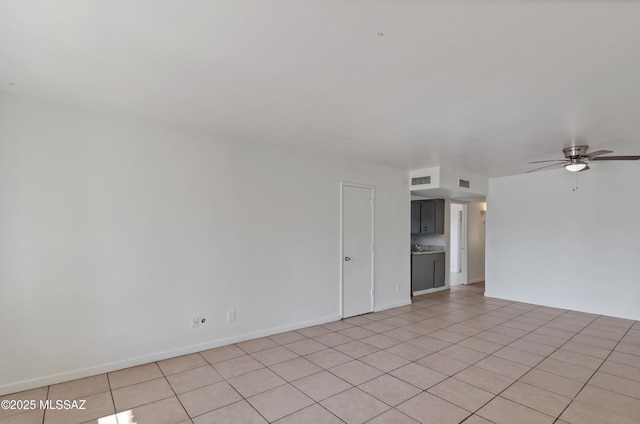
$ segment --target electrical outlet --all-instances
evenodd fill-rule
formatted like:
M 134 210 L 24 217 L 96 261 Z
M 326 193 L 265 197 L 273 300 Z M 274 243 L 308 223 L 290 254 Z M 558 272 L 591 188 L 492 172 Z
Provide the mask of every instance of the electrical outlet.
M 196 316 L 192 318 L 192 328 L 196 328 L 200 326 L 200 317 Z
M 236 317 L 236 311 L 233 309 L 227 311 L 227 322 L 230 322 L 235 321 Z

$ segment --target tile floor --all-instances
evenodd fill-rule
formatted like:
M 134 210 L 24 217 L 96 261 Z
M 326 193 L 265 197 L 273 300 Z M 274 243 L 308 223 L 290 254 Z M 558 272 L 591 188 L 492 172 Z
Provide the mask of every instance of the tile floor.
M 113 417 L 117 413 L 131 414 L 137 424 L 284 423 L 438 423 L 528 423 L 619 424 L 640 422 L 640 322 L 487 298 L 483 296 L 484 284 L 474 284 L 415 298 L 412 305 L 249 341 L 163 361 L 2 397 L 2 399 L 86 399 L 87 409 L 81 411 L 37 410 L 19 413 L 0 409 L 0 424 L 68 424 L 89 423 L 122 424 L 130 420 Z

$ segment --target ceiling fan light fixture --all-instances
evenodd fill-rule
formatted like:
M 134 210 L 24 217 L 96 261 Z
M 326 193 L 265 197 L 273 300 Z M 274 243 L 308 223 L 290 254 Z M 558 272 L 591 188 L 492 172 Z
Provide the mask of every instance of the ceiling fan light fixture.
M 583 161 L 579 158 L 575 158 L 570 160 L 570 162 L 565 165 L 565 169 L 571 172 L 578 172 L 583 170 L 587 167 L 587 163 Z

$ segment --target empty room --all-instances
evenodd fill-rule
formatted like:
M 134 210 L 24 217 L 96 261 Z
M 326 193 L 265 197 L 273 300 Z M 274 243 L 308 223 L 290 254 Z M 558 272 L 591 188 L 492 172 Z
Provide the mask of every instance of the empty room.
M 0 424 L 195 424 L 228 423 L 633 424 L 640 422 L 640 83 L 640 2 L 621 0 L 327 0 L 131 0 L 0 0 Z

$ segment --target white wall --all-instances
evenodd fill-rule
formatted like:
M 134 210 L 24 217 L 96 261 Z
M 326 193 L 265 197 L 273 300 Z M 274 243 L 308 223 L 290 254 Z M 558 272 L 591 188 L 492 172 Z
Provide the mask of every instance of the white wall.
M 638 224 L 640 205 L 640 163 L 634 162 L 594 163 L 591 170 L 578 174 L 579 190 L 572 191 L 573 175 L 563 169 L 495 179 L 491 179 L 487 205 L 486 296 L 495 297 L 631 319 L 640 320 L 640 275 L 638 265 L 640 254 L 640 232 Z
M 373 184 L 376 190 L 375 268 L 376 310 L 409 303 L 409 198 L 407 172 L 298 153 L 275 146 L 218 140 L 152 124 L 0 93 L 0 321 L 3 325 L 0 347 L 0 394 L 112 370 L 289 329 L 339 319 L 339 227 L 340 181 Z M 190 324 L 192 315 L 207 317 L 207 323 L 195 331 Z M 237 310 L 237 322 L 226 324 L 226 310 Z
M 473 283 L 480 282 L 485 280 L 485 219 L 481 212 L 486 209 L 486 202 L 474 202 L 467 205 L 467 283 Z

